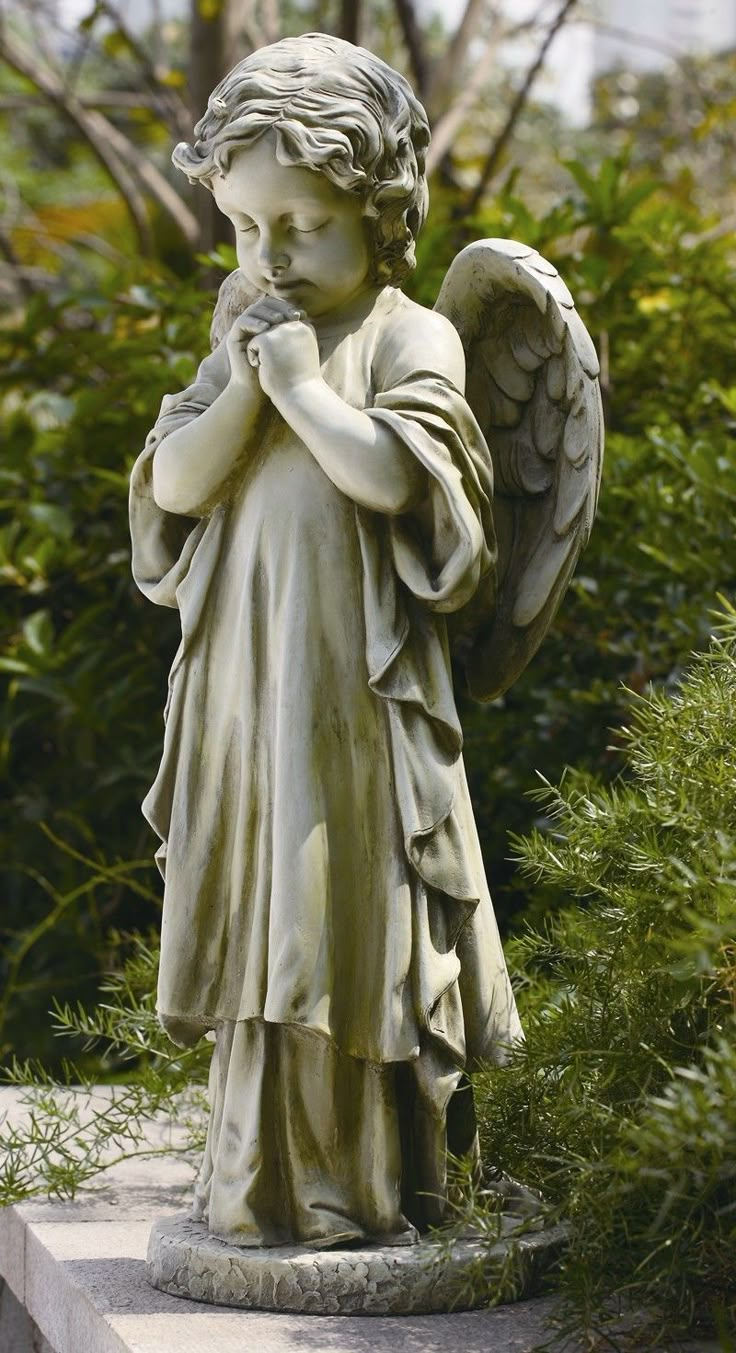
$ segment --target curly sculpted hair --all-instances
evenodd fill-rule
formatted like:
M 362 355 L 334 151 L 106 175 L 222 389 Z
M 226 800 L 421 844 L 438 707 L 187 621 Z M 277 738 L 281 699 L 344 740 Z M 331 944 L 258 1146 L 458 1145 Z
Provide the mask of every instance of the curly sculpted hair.
M 226 172 L 233 154 L 271 129 L 276 133 L 276 155 L 282 164 L 308 167 L 325 174 L 336 187 L 361 196 L 373 236 L 374 281 L 399 285 L 415 265 L 415 240 L 426 216 L 428 200 L 424 163 L 430 136 L 426 114 L 405 78 L 367 50 L 327 35 L 315 33 L 286 39 L 258 50 L 237 65 L 212 92 L 206 112 L 196 126 L 194 144 L 180 143 L 173 152 L 172 161 L 193 182 L 201 181 L 211 189 L 214 175 Z

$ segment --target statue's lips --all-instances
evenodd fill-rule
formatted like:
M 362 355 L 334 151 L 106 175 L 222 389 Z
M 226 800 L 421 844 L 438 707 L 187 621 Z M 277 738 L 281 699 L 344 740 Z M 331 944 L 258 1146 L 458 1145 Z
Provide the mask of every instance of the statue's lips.
M 288 296 L 295 291 L 303 289 L 308 284 L 306 279 L 297 279 L 289 281 L 276 281 L 269 283 L 269 289 L 275 296 Z

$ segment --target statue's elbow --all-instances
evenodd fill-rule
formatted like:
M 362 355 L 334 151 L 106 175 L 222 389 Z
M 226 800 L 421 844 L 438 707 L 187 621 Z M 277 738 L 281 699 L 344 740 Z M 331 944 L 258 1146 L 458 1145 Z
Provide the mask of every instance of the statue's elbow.
M 198 504 L 193 503 L 191 494 L 187 492 L 180 475 L 175 473 L 165 457 L 160 457 L 160 450 L 154 457 L 152 469 L 152 486 L 154 499 L 158 507 L 163 511 L 177 515 L 190 516 L 199 515 Z
M 384 510 L 391 516 L 399 516 L 407 513 L 417 508 L 422 501 L 427 491 L 427 474 L 423 467 L 412 457 L 411 461 L 403 466 L 393 485 L 389 503 Z

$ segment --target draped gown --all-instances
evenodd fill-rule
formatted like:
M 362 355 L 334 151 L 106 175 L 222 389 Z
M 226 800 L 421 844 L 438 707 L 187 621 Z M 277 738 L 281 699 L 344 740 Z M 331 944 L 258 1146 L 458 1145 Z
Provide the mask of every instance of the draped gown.
M 157 857 L 165 882 L 158 1006 L 164 1027 L 183 1044 L 214 1030 L 208 1138 L 193 1209 L 215 1235 L 241 1245 L 292 1243 L 328 1245 L 379 1237 L 401 1243 L 442 1214 L 447 1152 L 473 1151 L 472 1096 L 463 1072 L 478 1059 L 499 1060 L 521 1033 L 486 882 L 461 756 L 462 738 L 453 695 L 446 621 L 494 578 L 490 455 L 462 392 L 449 380 L 450 325 L 387 286 L 361 324 L 319 332 L 323 378 L 348 403 L 389 426 L 424 466 L 428 491 L 417 510 L 397 517 L 367 510 L 340 492 L 277 412 L 269 405 L 227 498 L 201 520 L 159 510 L 152 493 L 152 462 L 162 437 L 199 415 L 223 389 L 229 375 L 224 343 L 205 361 L 190 389 L 168 398 L 131 476 L 131 523 L 135 582 L 153 602 L 180 610 L 182 641 L 171 671 L 161 766 L 142 809 L 162 842 Z M 417 335 L 410 351 L 395 339 L 398 318 Z

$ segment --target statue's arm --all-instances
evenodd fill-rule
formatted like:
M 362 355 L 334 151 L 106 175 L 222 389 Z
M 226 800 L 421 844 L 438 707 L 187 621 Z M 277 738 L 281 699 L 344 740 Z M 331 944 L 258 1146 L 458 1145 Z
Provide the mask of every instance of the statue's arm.
M 426 488 L 426 472 L 416 457 L 388 424 L 346 403 L 328 386 L 317 369 L 302 375 L 309 354 L 299 350 L 309 342 L 304 325 L 288 325 L 275 339 L 279 344 L 279 362 L 272 365 L 268 393 L 287 423 L 303 441 L 336 487 L 360 505 L 392 516 L 407 512 L 421 501 Z M 390 339 L 390 349 L 407 371 L 421 367 L 463 383 L 464 361 L 461 345 L 449 322 L 427 310 L 421 316 L 419 331 L 416 312 L 408 319 L 396 320 Z M 291 379 L 279 379 L 290 366 Z M 261 357 L 261 382 L 267 377 Z M 293 362 L 286 349 L 293 342 Z
M 320 377 L 286 390 L 280 402 L 280 412 L 338 489 L 359 504 L 372 510 L 392 515 L 408 511 L 421 497 L 424 487 L 424 472 L 415 458 L 388 427 L 373 420 L 366 413 L 347 404 Z
M 260 402 L 248 397 L 242 388 L 229 385 L 205 412 L 166 438 L 156 451 L 153 463 L 153 491 L 156 504 L 165 511 L 186 516 L 203 516 L 226 494 L 234 471 L 247 448 L 260 413 Z
M 153 492 L 156 505 L 165 511 L 185 516 L 204 516 L 229 492 L 234 473 L 249 448 L 264 405 L 264 398 L 255 373 L 248 383 L 231 380 L 226 344 L 222 343 L 199 370 L 220 392 L 201 414 L 165 437 L 154 453 L 152 472 Z

